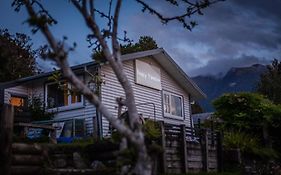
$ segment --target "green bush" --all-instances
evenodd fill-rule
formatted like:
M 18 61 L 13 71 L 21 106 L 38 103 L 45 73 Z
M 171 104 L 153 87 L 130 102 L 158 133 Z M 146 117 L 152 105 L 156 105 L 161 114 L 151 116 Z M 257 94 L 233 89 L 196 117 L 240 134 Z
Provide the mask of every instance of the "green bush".
M 247 156 L 251 156 L 262 159 L 273 159 L 278 158 L 278 153 L 274 150 L 270 148 L 267 148 L 263 147 L 259 144 L 259 140 L 255 137 L 254 136 L 239 132 L 226 132 L 224 136 L 223 145 L 226 150 L 231 149 L 238 149 Z
M 227 132 L 224 134 L 224 138 L 223 143 L 225 149 L 239 149 L 243 152 L 252 150 L 253 149 L 258 147 L 258 140 L 254 137 L 250 135 L 244 133 L 238 132 Z
M 53 119 L 54 115 L 54 113 L 53 112 L 49 112 L 45 109 L 45 105 L 44 104 L 40 98 L 36 96 L 34 96 L 29 100 L 28 105 L 28 111 L 30 114 L 33 122 L 34 121 L 49 120 Z
M 145 137 L 149 139 L 154 140 L 159 139 L 161 136 L 161 132 L 159 123 L 156 122 L 152 120 L 146 120 L 144 126 L 143 125 Z

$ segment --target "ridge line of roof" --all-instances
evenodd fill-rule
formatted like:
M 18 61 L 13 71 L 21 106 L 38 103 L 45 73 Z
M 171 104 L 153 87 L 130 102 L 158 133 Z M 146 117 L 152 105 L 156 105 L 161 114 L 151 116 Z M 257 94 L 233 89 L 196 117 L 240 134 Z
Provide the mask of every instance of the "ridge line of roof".
M 170 61 L 176 66 L 179 71 L 191 84 L 194 88 L 202 94 L 202 97 L 203 95 L 206 99 L 207 96 L 206 95 L 198 86 L 183 70 L 174 60 L 175 59 L 172 59 L 170 55 L 163 49 L 161 50 L 163 50 L 163 54 L 167 56 Z

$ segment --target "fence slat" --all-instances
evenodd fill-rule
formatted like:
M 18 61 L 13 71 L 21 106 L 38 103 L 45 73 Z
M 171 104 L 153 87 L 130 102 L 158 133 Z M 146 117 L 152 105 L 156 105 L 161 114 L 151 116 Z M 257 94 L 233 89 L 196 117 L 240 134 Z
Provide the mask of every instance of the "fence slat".
M 217 137 L 217 148 L 216 146 L 217 152 L 217 163 L 218 171 L 221 172 L 223 171 L 223 148 L 222 144 L 223 136 L 221 132 L 218 132 L 216 133 Z
M 186 127 L 185 125 L 181 125 L 182 139 L 182 147 L 183 157 L 182 155 L 183 159 L 183 169 L 184 173 L 187 173 L 188 172 L 187 159 L 187 151 L 186 136 L 186 130 L 185 126 Z
M 201 145 L 202 143 L 202 157 L 203 171 L 209 172 L 208 171 L 209 167 L 208 166 L 208 156 L 209 158 L 208 153 L 209 155 L 208 151 L 209 153 L 208 148 L 208 131 L 206 129 L 202 129 L 203 133 L 202 131 Z
M 167 162 L 166 153 L 166 141 L 165 136 L 165 132 L 164 128 L 165 130 L 164 122 L 160 122 L 161 132 L 162 137 L 161 139 L 161 143 L 163 151 L 162 154 L 161 158 L 162 162 L 161 160 L 162 168 L 162 173 L 165 174 L 167 173 L 167 164 L 166 160 Z

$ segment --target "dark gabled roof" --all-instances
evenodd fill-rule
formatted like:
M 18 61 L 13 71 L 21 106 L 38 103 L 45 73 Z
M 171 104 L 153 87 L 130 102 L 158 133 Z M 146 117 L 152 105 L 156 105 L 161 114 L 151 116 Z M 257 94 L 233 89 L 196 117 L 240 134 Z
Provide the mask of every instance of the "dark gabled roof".
M 54 71 L 50 71 L 50 72 L 43 73 L 27 77 L 21 78 L 16 80 L 8 81 L 9 82 L 0 83 L 0 88 L 4 88 L 16 86 L 20 84 L 35 80 L 43 78 L 46 78 L 50 76 L 54 73 Z M 75 70 L 84 69 L 85 67 L 94 66 L 98 64 L 96 63 L 93 61 L 94 62 L 89 62 L 77 65 L 71 67 L 71 69 L 75 71 Z
M 160 48 L 159 49 L 155 49 L 122 55 L 121 58 L 124 61 L 150 56 L 165 69 L 168 73 L 184 90 L 190 94 L 193 98 L 198 99 L 206 98 L 206 96 L 202 91 L 193 81 L 175 62 L 168 54 L 164 49 Z M 20 84 L 34 80 L 48 77 L 52 75 L 53 71 L 49 72 L 27 77 L 12 81 L 3 83 L 0 83 L 0 86 L 2 89 L 5 88 L 19 85 Z M 74 70 L 83 69 L 87 67 L 98 65 L 98 64 L 93 61 L 86 63 L 82 64 L 71 67 L 73 71 Z

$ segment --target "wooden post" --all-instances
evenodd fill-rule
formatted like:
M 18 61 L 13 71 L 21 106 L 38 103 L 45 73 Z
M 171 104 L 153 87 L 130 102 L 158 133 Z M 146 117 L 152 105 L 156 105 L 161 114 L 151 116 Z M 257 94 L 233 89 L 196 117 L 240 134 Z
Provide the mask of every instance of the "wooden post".
M 188 172 L 187 155 L 187 151 L 186 136 L 186 127 L 185 125 L 181 125 L 182 142 L 182 152 L 183 156 L 182 154 L 183 160 L 183 172 L 186 173 Z
M 209 163 L 208 158 L 208 134 L 206 129 L 202 129 L 201 132 L 202 130 L 201 145 L 202 153 L 202 157 L 203 171 L 208 172 L 209 167 L 208 166 L 208 161 Z
M 49 142 L 53 144 L 57 144 L 56 131 L 56 129 L 52 130 L 50 130 L 50 137 Z
M 214 123 L 212 119 L 211 122 L 211 144 L 213 147 L 215 143 L 214 134 Z
M 163 150 L 161 158 L 162 160 L 161 159 L 162 169 L 162 173 L 165 174 L 167 173 L 167 169 L 166 156 L 166 145 L 165 134 L 164 125 L 164 121 L 162 121 L 161 123 L 160 121 L 161 131 L 161 135 L 162 139 L 161 140 L 162 150 Z
M 223 145 L 222 147 L 223 136 L 222 132 L 218 132 L 216 133 L 217 139 L 217 163 L 218 171 L 221 172 L 223 171 Z
M 13 130 L 14 114 L 14 110 L 13 106 L 6 104 L 5 103 L 2 107 L 0 123 L 0 170 L 1 174 L 10 175 L 11 173 L 11 169 L 12 151 L 12 142 Z
M 201 127 L 201 121 L 199 117 L 198 122 L 198 128 L 200 131 Z
M 96 116 L 92 118 L 93 124 L 93 134 L 94 140 L 98 139 L 99 141 L 99 130 L 98 121 L 99 123 L 98 118 L 99 113 L 100 112 L 96 111 Z
M 5 92 L 4 87 L 0 87 L 0 107 L 3 106 L 5 99 Z

